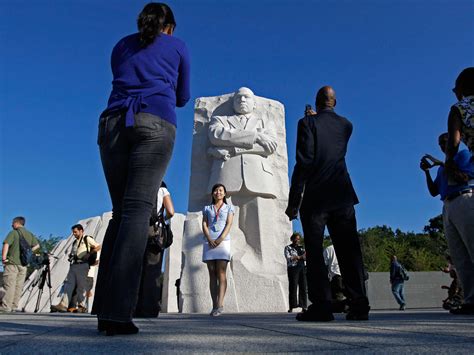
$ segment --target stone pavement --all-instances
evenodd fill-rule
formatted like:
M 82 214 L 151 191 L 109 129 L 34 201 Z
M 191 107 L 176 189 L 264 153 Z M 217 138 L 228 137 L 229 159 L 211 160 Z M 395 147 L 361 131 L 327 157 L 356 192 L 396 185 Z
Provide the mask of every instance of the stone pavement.
M 96 320 L 90 315 L 14 313 L 0 315 L 0 354 L 33 353 L 156 353 L 236 353 L 240 352 L 263 353 L 311 353 L 315 352 L 338 353 L 450 353 L 474 354 L 474 316 L 454 316 L 440 309 L 434 310 L 378 311 L 371 312 L 371 319 L 366 322 L 349 322 L 341 315 L 336 315 L 336 321 L 327 323 L 302 323 L 294 320 L 295 313 L 224 314 L 219 319 L 200 314 L 162 314 L 159 318 L 137 320 L 136 324 L 140 327 L 140 333 L 136 335 L 107 337 L 96 332 Z

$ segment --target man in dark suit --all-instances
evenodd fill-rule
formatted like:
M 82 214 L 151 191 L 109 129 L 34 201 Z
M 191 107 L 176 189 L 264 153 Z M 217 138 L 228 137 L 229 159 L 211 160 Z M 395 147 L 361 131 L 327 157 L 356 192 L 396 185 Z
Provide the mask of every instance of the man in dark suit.
M 345 157 L 352 130 L 351 122 L 335 113 L 336 99 L 334 90 L 327 85 L 318 91 L 316 98 L 317 115 L 307 115 L 298 122 L 296 163 L 292 177 L 288 207 L 286 213 L 291 220 L 296 218 L 299 210 L 304 233 L 307 261 L 307 275 L 309 298 L 312 304 L 306 312 L 297 314 L 296 319 L 302 321 L 330 321 L 334 319 L 331 309 L 331 291 L 326 267 L 323 256 L 323 238 L 326 225 L 333 243 L 349 299 L 349 310 L 346 320 L 367 320 L 370 307 L 366 295 L 364 280 L 364 271 L 361 250 L 357 230 L 354 205 L 359 203 L 346 167 Z

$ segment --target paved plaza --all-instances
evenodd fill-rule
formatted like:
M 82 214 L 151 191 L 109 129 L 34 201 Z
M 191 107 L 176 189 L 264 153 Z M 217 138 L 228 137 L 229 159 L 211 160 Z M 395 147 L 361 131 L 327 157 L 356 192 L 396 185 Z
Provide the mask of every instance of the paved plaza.
M 159 318 L 136 320 L 141 332 L 137 335 L 107 337 L 96 332 L 96 319 L 89 315 L 14 313 L 0 316 L 0 354 L 31 353 L 180 353 L 237 353 L 241 352 L 260 353 L 311 353 L 315 352 L 338 353 L 459 353 L 474 354 L 474 316 L 454 316 L 438 310 L 377 311 L 371 312 L 371 319 L 367 322 L 349 322 L 341 315 L 336 315 L 336 321 L 328 323 L 302 323 L 294 320 L 294 314 L 278 313 L 228 314 L 215 318 L 200 314 L 162 314 Z

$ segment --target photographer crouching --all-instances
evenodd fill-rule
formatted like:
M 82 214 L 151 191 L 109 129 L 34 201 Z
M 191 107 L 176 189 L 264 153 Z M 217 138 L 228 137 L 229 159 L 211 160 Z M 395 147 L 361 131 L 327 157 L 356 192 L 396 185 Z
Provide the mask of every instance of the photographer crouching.
M 67 312 L 68 306 L 75 290 L 77 297 L 77 311 L 80 313 L 87 313 L 87 309 L 85 306 L 85 295 L 88 284 L 88 278 L 89 268 L 97 263 L 97 253 L 101 247 L 92 237 L 84 234 L 84 230 L 82 224 L 76 224 L 71 228 L 73 234 L 76 239 L 73 244 L 71 252 L 68 259 L 71 263 L 69 271 L 65 281 L 63 297 L 58 305 L 51 305 L 51 312 Z

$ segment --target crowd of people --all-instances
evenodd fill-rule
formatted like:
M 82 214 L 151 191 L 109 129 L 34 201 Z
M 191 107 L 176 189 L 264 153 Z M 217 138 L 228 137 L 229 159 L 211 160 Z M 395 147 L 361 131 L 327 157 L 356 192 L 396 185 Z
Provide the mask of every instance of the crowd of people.
M 111 57 L 113 88 L 106 108 L 99 119 L 98 142 L 103 169 L 112 202 L 112 216 L 101 246 L 84 235 L 82 226 L 76 225 L 71 228 L 76 239 L 63 298 L 53 309 L 57 311 L 66 311 L 75 289 L 78 309 L 82 309 L 91 254 L 101 251 L 92 313 L 98 318 L 98 330 L 108 335 L 133 334 L 139 331 L 131 319 L 135 316 L 155 316 L 160 312 L 155 299 L 160 291 L 152 283 L 161 273 L 162 251 L 149 246 L 150 217 L 155 209 L 169 219 L 174 213 L 167 191 L 160 186 L 172 155 L 176 131 L 176 107 L 183 107 L 190 99 L 190 60 L 185 43 L 173 35 L 176 23 L 172 10 L 164 3 L 148 3 L 137 18 L 138 33 L 124 37 L 114 47 Z M 346 319 L 354 321 L 368 320 L 370 307 L 365 285 L 366 277 L 358 235 L 354 205 L 359 203 L 346 166 L 345 157 L 352 132 L 352 123 L 335 112 L 337 100 L 335 90 L 325 85 L 316 94 L 315 111 L 310 110 L 298 123 L 296 150 L 296 164 L 293 171 L 286 215 L 291 221 L 300 216 L 305 238 L 305 251 L 298 244 L 298 235 L 292 236 L 292 244 L 285 248 L 290 288 L 289 297 L 289 312 L 298 307 L 304 308 L 295 318 L 299 321 L 333 321 L 333 292 L 346 306 Z M 443 211 L 445 231 L 454 265 L 464 291 L 464 303 L 450 312 L 457 314 L 474 314 L 474 173 L 472 168 L 474 147 L 474 68 L 467 68 L 459 76 L 453 90 L 458 100 L 449 113 L 447 136 L 443 135 L 441 147 L 446 154 L 445 159 L 437 160 L 430 156 L 423 157 L 421 168 L 426 171 L 429 190 L 434 195 L 439 194 L 444 203 Z M 211 203 L 203 209 L 203 261 L 207 264 L 213 317 L 222 314 L 227 283 L 226 271 L 231 255 L 231 229 L 234 212 L 233 206 L 226 203 L 226 187 L 217 181 L 211 192 Z M 39 242 L 24 228 L 25 220 L 19 217 L 13 220 L 13 229 L 4 242 L 2 257 L 7 294 L 4 298 L 1 311 L 6 312 L 17 307 L 26 269 L 18 260 L 18 239 L 23 238 L 35 249 Z M 395 264 L 391 283 L 401 310 L 405 307 L 403 284 L 398 278 Z M 325 227 L 331 235 L 333 251 L 322 250 Z M 436 165 L 440 166 L 436 180 L 432 181 L 427 169 Z M 461 140 L 467 145 L 469 152 L 458 151 Z M 337 254 L 338 270 L 330 259 Z M 310 303 L 307 307 L 306 287 Z M 296 284 L 301 290 L 298 298 Z

